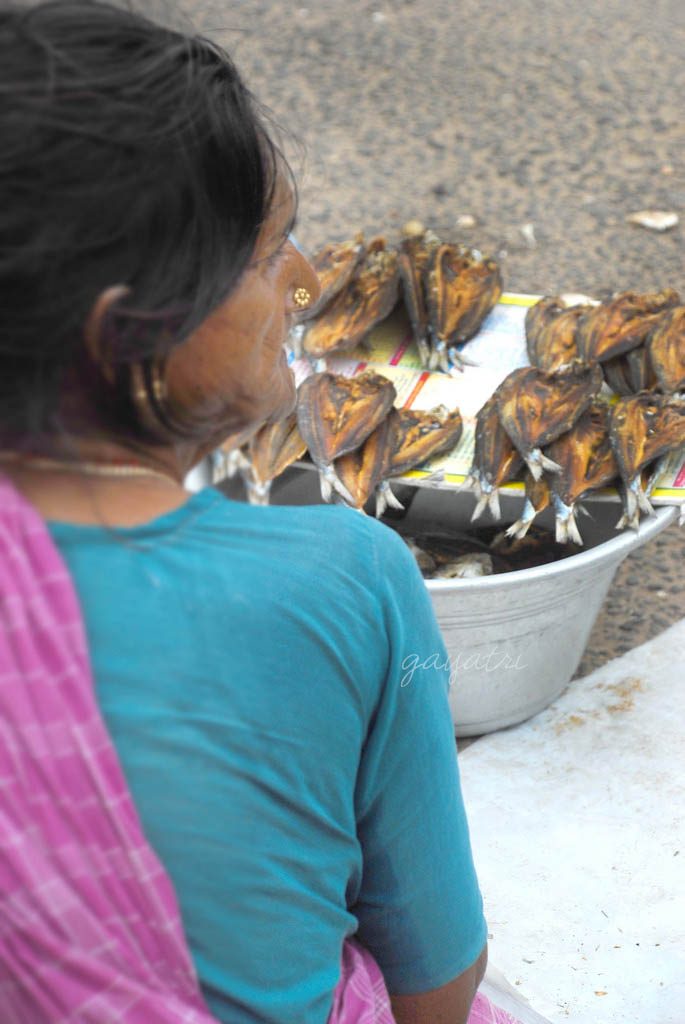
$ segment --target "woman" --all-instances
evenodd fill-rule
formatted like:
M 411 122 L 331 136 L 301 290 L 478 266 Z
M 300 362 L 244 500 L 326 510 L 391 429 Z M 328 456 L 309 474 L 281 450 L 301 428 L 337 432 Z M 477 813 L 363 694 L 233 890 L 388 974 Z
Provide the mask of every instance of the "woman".
M 71 574 L 82 608 L 99 704 L 147 837 L 173 881 L 191 954 L 208 1007 L 219 1022 L 326 1022 L 340 975 L 343 941 L 353 935 L 380 966 L 397 1022 L 465 1022 L 484 968 L 486 932 L 461 800 L 444 669 L 427 667 L 406 685 L 403 661 L 444 666 L 446 654 L 423 581 L 402 542 L 382 525 L 339 507 L 259 508 L 233 503 L 211 488 L 191 496 L 182 486 L 186 472 L 221 441 L 245 439 L 263 422 L 289 412 L 296 396 L 282 346 L 296 310 L 319 295 L 316 275 L 289 239 L 296 212 L 295 189 L 286 163 L 226 54 L 203 39 L 185 37 L 103 3 L 59 0 L 26 10 L 7 4 L 0 9 L 0 283 L 0 469 L 44 518 Z

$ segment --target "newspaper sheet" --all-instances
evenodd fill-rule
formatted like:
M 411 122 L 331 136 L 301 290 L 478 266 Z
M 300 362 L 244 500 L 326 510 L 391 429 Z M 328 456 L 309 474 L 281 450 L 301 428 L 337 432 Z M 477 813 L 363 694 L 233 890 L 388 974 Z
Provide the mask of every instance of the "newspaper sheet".
M 326 366 L 332 372 L 352 376 L 369 367 L 391 379 L 397 391 L 396 406 L 424 410 L 443 404 L 449 409 L 459 408 L 465 426 L 459 443 L 449 454 L 437 456 L 402 478 L 417 485 L 457 488 L 467 475 L 473 459 L 475 422 L 477 412 L 505 377 L 514 369 L 529 364 L 526 348 L 524 322 L 527 310 L 538 300 L 539 296 L 505 292 L 500 301 L 484 322 L 477 336 L 460 347 L 469 360 L 476 364 L 450 374 L 423 371 L 406 312 L 400 307 L 372 332 L 366 344 L 343 354 L 327 357 Z M 654 504 L 679 504 L 685 501 L 685 450 L 679 449 L 667 460 L 650 500 Z M 294 359 L 291 354 L 290 361 L 297 384 L 314 371 L 307 358 Z M 592 495 L 593 499 L 620 500 L 615 490 L 610 488 Z M 504 484 L 504 489 L 523 494 L 523 482 Z

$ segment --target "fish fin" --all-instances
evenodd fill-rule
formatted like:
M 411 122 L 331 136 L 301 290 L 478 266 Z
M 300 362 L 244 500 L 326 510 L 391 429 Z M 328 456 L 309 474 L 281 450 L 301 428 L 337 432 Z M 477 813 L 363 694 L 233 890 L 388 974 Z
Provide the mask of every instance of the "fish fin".
M 450 346 L 447 350 L 447 355 L 452 364 L 452 368 L 455 369 L 461 373 L 466 366 L 475 367 L 480 365 L 478 362 L 466 356 L 459 350 L 453 346 Z
M 388 482 L 384 480 L 376 490 L 376 517 L 379 518 L 388 507 L 398 510 L 404 510 L 404 506 L 394 494 Z
M 525 537 L 532 522 L 532 516 L 530 519 L 526 519 L 522 516 L 521 518 L 509 526 L 505 531 L 506 536 L 512 538 L 521 539 Z
M 536 482 L 542 477 L 543 472 L 542 467 L 537 457 L 540 451 L 535 448 L 525 460 L 527 466 Z
M 490 494 L 488 501 L 488 507 L 493 517 L 498 521 L 501 517 L 501 513 L 499 497 L 499 489 L 495 487 Z
M 481 516 L 488 504 L 489 498 L 489 494 L 480 490 L 480 493 L 477 492 L 477 502 L 471 516 L 471 523 Z
M 343 498 L 346 503 L 353 507 L 358 508 L 357 504 L 354 498 L 349 491 L 335 473 L 331 466 L 330 482 L 332 489 Z
M 575 516 L 576 507 L 572 506 L 567 520 L 566 541 L 568 542 L 569 540 L 578 545 L 582 545 L 583 543 L 582 537 L 578 528 Z
M 638 505 L 641 511 L 645 512 L 649 516 L 655 516 L 656 514 L 654 509 L 649 500 L 642 490 L 640 489 L 637 494 Z
M 541 450 L 539 453 L 539 458 L 542 469 L 552 473 L 562 473 L 562 467 L 544 454 Z
M 527 533 L 537 513 L 529 499 L 526 499 L 519 519 L 508 527 L 505 532 L 507 536 L 522 539 Z
M 220 450 L 214 453 L 215 459 L 212 476 L 213 476 L 213 483 L 220 482 L 225 479 L 231 479 L 239 473 L 244 476 L 251 474 L 251 462 L 240 448 L 235 448 L 228 452 Z
M 623 527 L 637 530 L 639 525 L 639 507 L 637 497 L 633 489 L 629 485 L 624 492 L 624 514 L 620 521 Z
M 331 466 L 327 466 L 327 467 L 319 469 L 319 477 L 321 494 L 322 500 L 326 503 L 330 503 L 333 495 L 333 487 L 330 478 L 333 473 Z
M 271 480 L 264 483 L 257 483 L 252 478 L 244 477 L 247 492 L 248 502 L 253 505 L 266 506 L 270 504 L 270 500 Z
M 427 368 L 429 365 L 431 350 L 426 338 L 417 338 L 416 340 L 421 364 L 423 368 Z
M 446 373 L 450 373 L 450 363 L 445 342 L 443 341 L 439 341 L 437 346 L 438 360 L 437 368 Z

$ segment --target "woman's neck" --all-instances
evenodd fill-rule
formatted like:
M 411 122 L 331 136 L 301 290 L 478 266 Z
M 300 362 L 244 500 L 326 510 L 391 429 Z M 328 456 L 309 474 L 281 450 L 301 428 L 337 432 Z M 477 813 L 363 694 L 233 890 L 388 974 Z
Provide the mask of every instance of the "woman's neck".
M 183 479 L 194 463 L 193 455 L 187 448 L 140 446 L 136 448 L 105 439 L 72 440 L 61 445 L 36 439 L 35 443 L 14 450 L 0 460 L 0 471 L 9 477 L 26 498 L 31 501 L 45 518 L 82 524 L 99 524 L 115 527 L 140 525 L 184 504 L 189 496 L 183 485 Z
M 38 510 L 44 518 L 83 525 L 101 525 L 111 527 L 129 527 L 143 524 L 185 504 L 190 495 L 183 486 L 169 478 L 147 476 L 125 477 L 101 477 L 55 469 L 38 469 L 23 465 L 0 463 L 0 471 L 9 477 L 18 489 Z

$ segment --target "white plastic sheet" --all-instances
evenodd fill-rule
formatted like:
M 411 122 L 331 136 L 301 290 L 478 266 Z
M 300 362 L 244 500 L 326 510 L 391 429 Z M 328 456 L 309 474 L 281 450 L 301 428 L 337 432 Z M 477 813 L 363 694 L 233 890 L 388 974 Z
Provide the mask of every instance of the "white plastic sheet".
M 575 680 L 551 707 L 523 725 L 479 739 L 459 756 L 475 856 L 490 929 L 490 958 L 531 1005 L 554 1024 L 683 1024 L 685 1017 L 685 697 L 684 683 L 685 619 L 650 642 L 609 663 L 582 680 Z

